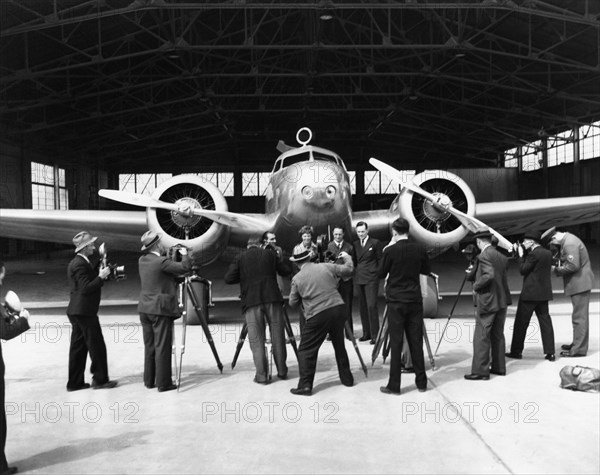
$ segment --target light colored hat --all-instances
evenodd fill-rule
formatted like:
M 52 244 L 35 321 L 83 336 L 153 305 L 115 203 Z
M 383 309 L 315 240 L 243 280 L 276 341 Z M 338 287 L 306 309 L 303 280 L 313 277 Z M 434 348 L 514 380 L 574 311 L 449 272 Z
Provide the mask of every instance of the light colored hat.
M 97 240 L 97 237 L 92 237 L 90 233 L 86 231 L 82 231 L 73 237 L 72 241 L 75 246 L 75 253 L 77 253 L 84 248 Z
M 310 250 L 306 250 L 294 255 L 290 257 L 290 261 L 295 262 L 303 261 L 311 256 L 311 252 Z
M 16 293 L 12 291 L 8 291 L 5 297 L 5 304 L 9 310 L 15 313 L 20 313 L 23 308 L 22 304 L 19 298 Z
M 141 239 L 142 245 L 141 249 L 142 251 L 146 250 L 150 248 L 160 241 L 162 235 L 154 232 L 155 231 L 147 231 L 142 235 Z

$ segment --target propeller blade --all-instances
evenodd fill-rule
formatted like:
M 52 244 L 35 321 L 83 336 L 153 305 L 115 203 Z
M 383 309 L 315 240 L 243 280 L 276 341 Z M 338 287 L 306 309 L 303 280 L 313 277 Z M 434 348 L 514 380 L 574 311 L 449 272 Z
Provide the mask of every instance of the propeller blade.
M 402 175 L 400 171 L 381 161 L 371 157 L 369 161 L 374 167 L 401 186 L 423 197 L 431 202 L 436 208 L 449 213 L 456 217 L 465 228 L 472 232 L 476 232 L 483 228 L 487 228 L 498 240 L 499 245 L 509 251 L 512 251 L 512 243 L 492 228 L 481 221 L 464 213 L 450 205 L 445 205 L 440 203 L 437 197 L 418 186 L 413 183 L 402 183 Z
M 188 203 L 184 203 L 180 206 L 155 199 L 146 195 L 122 191 L 106 189 L 101 189 L 98 193 L 102 197 L 127 204 L 149 208 L 157 208 L 164 209 L 176 212 L 186 216 L 190 216 L 195 215 L 207 218 L 218 223 L 233 227 L 245 229 L 262 233 L 265 230 L 272 228 L 272 221 L 268 221 L 241 214 L 225 211 L 210 210 L 201 208 L 194 208 Z
M 178 212 L 180 211 L 178 206 L 172 203 L 168 203 L 157 200 L 149 196 L 130 192 L 107 189 L 102 189 L 97 193 L 102 197 L 127 204 L 144 207 L 165 209 Z

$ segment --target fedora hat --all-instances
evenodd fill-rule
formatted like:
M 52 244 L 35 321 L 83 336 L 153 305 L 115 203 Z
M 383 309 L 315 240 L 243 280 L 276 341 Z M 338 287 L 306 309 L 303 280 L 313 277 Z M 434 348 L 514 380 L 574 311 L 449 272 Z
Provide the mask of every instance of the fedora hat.
M 482 238 L 484 238 L 491 239 L 493 235 L 492 234 L 489 229 L 490 228 L 482 228 L 473 234 L 473 239 Z
M 535 231 L 529 230 L 525 232 L 523 236 L 523 239 L 530 239 L 535 241 L 538 242 L 541 240 L 540 233 Z
M 75 247 L 75 253 L 77 253 L 84 248 L 97 240 L 97 237 L 92 237 L 90 233 L 86 231 L 82 231 L 75 235 L 72 240 Z
M 311 252 L 312 251 L 309 250 L 305 251 L 300 252 L 302 253 L 294 254 L 291 258 L 290 256 L 290 261 L 295 262 L 303 261 L 311 256 Z
M 550 242 L 556 232 L 556 227 L 551 227 L 542 234 L 540 240 L 541 238 L 541 243 L 543 246 L 547 246 Z
M 142 245 L 141 250 L 143 251 L 148 249 L 155 245 L 161 238 L 161 234 L 159 234 L 153 231 L 147 231 L 142 235 L 141 239 Z

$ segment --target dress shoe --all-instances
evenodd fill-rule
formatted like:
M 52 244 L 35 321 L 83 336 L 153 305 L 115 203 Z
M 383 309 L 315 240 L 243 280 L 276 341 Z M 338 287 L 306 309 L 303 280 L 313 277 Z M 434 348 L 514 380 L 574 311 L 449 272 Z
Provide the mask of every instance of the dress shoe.
M 421 392 L 426 392 L 427 388 L 425 387 L 421 388 L 418 388 L 418 391 Z
M 277 374 L 278 379 L 283 380 L 287 380 L 288 378 L 287 374 L 283 375 Z
M 172 385 L 158 387 L 158 392 L 164 392 L 173 390 L 177 389 L 177 386 L 174 384 L 170 384 Z
M 94 381 L 93 380 L 92 385 L 91 384 L 92 389 L 108 389 L 113 388 L 118 385 L 118 381 L 113 380 L 109 380 L 104 383 L 100 384 L 99 384 Z
M 517 353 L 507 352 L 509 353 L 505 353 L 505 356 L 510 358 L 517 359 L 522 359 L 522 355 L 521 353 Z
M 15 466 L 11 467 L 8 467 L 5 471 L 1 472 L 1 474 L 0 475 L 12 475 L 17 473 L 18 472 L 18 468 Z
M 407 368 L 405 367 L 401 367 L 401 373 L 415 373 L 414 368 L 412 367 Z
M 257 379 L 256 375 L 252 381 L 258 384 L 267 385 L 270 383 L 268 379 L 262 381 Z
M 401 393 L 400 391 L 394 391 L 390 389 L 390 388 L 386 386 L 382 386 L 381 388 L 380 386 L 380 391 L 385 394 L 398 395 L 402 394 Z
M 565 345 L 561 345 L 561 349 L 563 350 L 570 351 L 573 346 L 573 344 L 563 344 Z
M 560 356 L 563 357 L 584 357 L 587 355 L 577 354 L 573 354 L 569 351 L 561 351 Z
M 88 389 L 90 388 L 90 384 L 89 383 L 85 383 L 81 385 L 76 387 L 67 387 L 67 391 L 70 392 L 76 391 L 84 389 Z
M 370 345 L 375 345 L 375 340 L 371 339 L 370 341 Z
M 312 389 L 308 387 L 303 387 L 305 388 L 294 388 L 290 389 L 290 392 L 295 395 L 311 396 L 312 394 Z
M 554 353 L 550 353 L 545 355 L 545 359 L 552 362 L 555 361 L 555 355 Z
M 151 385 L 146 385 L 144 386 L 148 389 L 154 389 L 155 387 L 155 385 L 153 384 Z
M 490 373 L 495 375 L 502 376 L 506 376 L 506 372 L 504 371 L 505 372 L 500 371 L 490 370 Z
M 468 375 L 464 375 L 464 379 L 469 380 L 488 380 L 491 378 L 487 375 L 471 374 L 466 374 Z
M 363 342 L 369 340 L 371 340 L 371 338 L 366 336 L 363 336 L 359 338 L 358 341 Z

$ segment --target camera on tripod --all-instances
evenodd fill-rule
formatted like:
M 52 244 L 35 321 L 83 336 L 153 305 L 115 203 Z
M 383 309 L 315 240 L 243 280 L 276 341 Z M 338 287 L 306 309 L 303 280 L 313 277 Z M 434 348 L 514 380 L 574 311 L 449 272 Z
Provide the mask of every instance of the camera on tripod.
M 332 262 L 333 254 L 327 250 L 329 242 L 329 238 L 326 234 L 322 234 L 317 236 L 316 241 L 318 258 L 318 262 Z
M 125 271 L 125 266 L 113 263 L 109 263 L 108 260 L 107 251 L 105 243 L 102 243 L 99 247 L 98 251 L 100 256 L 100 262 L 101 268 L 110 268 L 109 279 L 118 281 L 126 278 Z

